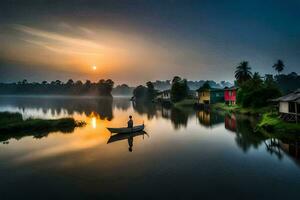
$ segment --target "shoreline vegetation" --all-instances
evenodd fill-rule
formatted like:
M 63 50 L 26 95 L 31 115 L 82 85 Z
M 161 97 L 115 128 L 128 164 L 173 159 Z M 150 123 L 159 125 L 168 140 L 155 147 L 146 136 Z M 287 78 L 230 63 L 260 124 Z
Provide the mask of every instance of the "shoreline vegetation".
M 256 128 L 264 131 L 278 133 L 278 132 L 293 133 L 300 132 L 300 125 L 286 122 L 281 119 L 278 107 L 275 107 L 271 100 L 276 99 L 281 96 L 297 89 L 297 83 L 300 83 L 300 77 L 297 73 L 293 72 L 289 74 L 280 73 L 284 70 L 285 66 L 282 60 L 278 60 L 272 67 L 278 72 L 278 75 L 266 74 L 262 76 L 257 72 L 252 73 L 251 68 L 248 61 L 243 61 L 238 64 L 234 72 L 234 76 L 236 80 L 233 89 L 226 88 L 213 88 L 209 81 L 204 82 L 202 86 L 196 90 L 191 90 L 186 79 L 176 76 L 170 81 L 171 87 L 169 90 L 157 91 L 151 82 L 147 82 L 147 87 L 140 85 L 134 91 L 134 100 L 150 101 L 161 104 L 162 106 L 179 108 L 192 107 L 192 106 L 196 109 L 204 109 L 204 110 L 247 115 L 251 115 L 256 117 L 260 120 Z M 198 95 L 194 94 L 198 91 Z
M 274 106 L 268 106 L 257 108 L 252 108 L 250 107 L 246 108 L 236 104 L 234 105 L 227 105 L 224 103 L 217 103 L 213 105 L 212 104 L 211 109 L 214 111 L 218 111 L 232 113 L 248 115 L 257 116 L 261 116 L 265 113 L 272 112 L 276 112 Z
M 47 135 L 51 132 L 57 132 L 59 131 L 65 133 L 70 133 L 77 127 L 82 127 L 86 125 L 86 123 L 82 121 L 77 121 L 72 118 L 48 119 L 29 119 L 23 120 L 22 115 L 19 113 L 0 112 L 0 140 L 5 141 L 11 138 L 19 138 L 25 136 L 33 135 L 34 137 L 39 138 L 43 137 Z
M 286 133 L 293 134 L 300 133 L 300 124 L 295 123 L 291 123 L 285 122 L 278 118 L 278 115 L 274 113 L 267 113 L 263 114 L 260 121 L 257 125 L 257 130 L 262 131 L 262 130 L 267 132 L 268 133 L 276 134 L 281 137 L 283 137 Z
M 7 95 L 11 94 L 18 95 L 42 95 L 47 94 L 47 96 L 69 96 L 73 98 L 93 98 L 104 97 L 113 98 L 113 95 L 120 94 L 122 95 L 133 94 L 131 100 L 134 102 L 151 103 L 160 103 L 163 107 L 186 108 L 191 108 L 202 109 L 208 107 L 208 111 L 213 111 L 251 115 L 257 117 L 261 120 L 257 128 L 261 130 L 276 132 L 299 132 L 299 124 L 286 123 L 279 118 L 279 112 L 270 101 L 290 92 L 296 90 L 300 82 L 300 76 L 295 72 L 288 74 L 281 74 L 285 67 L 283 60 L 278 60 L 272 67 L 279 73 L 274 76 L 271 74 L 266 74 L 262 76 L 257 72 L 252 73 L 251 68 L 248 61 L 243 61 L 238 64 L 234 73 L 235 80 L 234 87 L 230 82 L 221 81 L 220 84 L 210 80 L 204 81 L 190 81 L 175 75 L 172 80 L 151 82 L 150 80 L 145 85 L 140 85 L 134 88 L 124 84 L 114 87 L 114 82 L 110 79 L 102 79 L 97 82 L 92 82 L 88 80 L 84 83 L 79 80 L 77 82 L 70 79 L 65 83 L 59 80 L 50 82 L 44 81 L 40 83 L 35 82 L 29 83 L 25 78 L 22 82 L 12 83 L 0 83 L 0 95 Z M 52 120 L 31 119 L 21 121 L 21 116 L 15 116 L 20 120 L 5 126 L 0 122 L 0 131 L 15 131 L 20 132 L 29 130 L 33 131 L 45 129 L 54 130 L 67 127 L 75 127 L 80 125 L 71 118 Z M 163 91 L 158 89 L 164 88 Z M 281 126 L 275 124 L 280 124 Z
M 271 136 L 279 138 L 291 139 L 292 138 L 299 137 L 300 135 L 294 135 L 300 133 L 300 124 L 294 123 L 289 123 L 282 120 L 279 117 L 278 111 L 273 107 L 275 106 L 267 106 L 260 108 L 244 108 L 238 105 L 234 105 L 230 106 L 226 105 L 223 103 L 219 103 L 212 106 L 211 109 L 213 111 L 231 114 L 240 114 L 244 115 L 257 117 L 259 120 L 255 128 L 255 132 L 260 132 L 269 137 Z

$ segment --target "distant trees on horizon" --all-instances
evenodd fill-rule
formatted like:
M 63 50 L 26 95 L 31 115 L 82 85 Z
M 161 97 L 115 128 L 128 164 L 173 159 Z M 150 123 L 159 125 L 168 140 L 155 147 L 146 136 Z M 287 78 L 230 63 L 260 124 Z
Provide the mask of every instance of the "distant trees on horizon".
M 111 96 L 112 88 L 113 90 L 114 82 L 110 79 L 106 80 L 102 79 L 97 82 L 92 82 L 88 80 L 84 83 L 79 80 L 75 82 L 71 79 L 70 79 L 65 83 L 59 80 L 52 81 L 49 83 L 46 81 L 42 81 L 41 83 L 35 82 L 30 83 L 25 79 L 16 83 L 0 83 L 0 94 L 19 94 L 48 95 L 88 95 Z
M 96 95 L 103 96 L 122 95 L 146 96 L 151 99 L 156 95 L 157 91 L 170 90 L 177 91 L 181 82 L 185 85 L 181 88 L 189 88 L 186 90 L 197 90 L 205 83 L 209 84 L 210 87 L 215 88 L 221 88 L 233 86 L 233 84 L 227 81 L 221 81 L 218 83 L 212 80 L 202 80 L 194 81 L 182 79 L 176 75 L 172 80 L 157 80 L 153 82 L 147 81 L 146 86 L 130 87 L 126 84 L 117 85 L 114 89 L 114 82 L 110 79 L 102 79 L 97 82 L 92 82 L 87 79 L 84 83 L 80 80 L 74 81 L 72 78 L 65 82 L 59 80 L 55 80 L 50 82 L 44 81 L 40 83 L 36 82 L 29 82 L 25 79 L 14 83 L 0 83 L 0 94 L 27 95 L 27 94 L 34 95 Z M 255 79 L 259 76 L 261 80 L 274 83 L 283 93 L 286 93 L 294 90 L 298 88 L 300 84 L 300 76 L 295 72 L 288 74 L 284 74 L 280 73 L 286 68 L 284 62 L 279 58 L 273 66 L 271 67 L 277 71 L 277 75 L 267 74 L 262 77 L 257 73 L 252 73 L 252 69 L 248 61 L 243 61 L 239 63 L 234 72 L 234 76 L 236 79 L 237 86 L 241 86 L 247 81 Z M 185 96 L 185 89 L 179 91 L 183 93 L 176 97 L 173 93 L 174 100 L 179 99 L 179 96 Z

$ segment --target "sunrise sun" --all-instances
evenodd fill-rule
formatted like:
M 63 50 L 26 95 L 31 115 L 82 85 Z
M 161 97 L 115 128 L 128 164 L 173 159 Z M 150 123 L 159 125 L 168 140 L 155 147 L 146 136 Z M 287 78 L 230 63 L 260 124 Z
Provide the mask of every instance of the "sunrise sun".
M 93 66 L 92 64 L 92 70 L 94 70 L 94 72 L 97 68 L 98 67 L 94 64 Z

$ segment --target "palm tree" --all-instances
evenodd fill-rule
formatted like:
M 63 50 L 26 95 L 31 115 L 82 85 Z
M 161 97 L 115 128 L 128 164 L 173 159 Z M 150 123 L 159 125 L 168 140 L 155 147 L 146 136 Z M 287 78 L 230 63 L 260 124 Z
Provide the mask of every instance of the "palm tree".
M 285 66 L 282 60 L 278 59 L 277 62 L 278 63 L 276 63 L 272 66 L 278 73 L 279 75 L 280 73 L 281 72 L 283 71 Z
M 235 77 L 238 83 L 243 83 L 243 82 L 248 80 L 251 79 L 252 75 L 251 68 L 248 63 L 248 61 L 243 61 L 236 67 L 235 76 Z

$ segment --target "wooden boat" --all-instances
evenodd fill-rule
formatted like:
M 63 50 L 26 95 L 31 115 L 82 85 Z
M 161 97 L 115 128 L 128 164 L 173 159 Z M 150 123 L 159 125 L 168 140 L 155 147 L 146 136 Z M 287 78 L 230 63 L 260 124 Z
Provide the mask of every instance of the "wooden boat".
M 128 127 L 120 128 L 106 128 L 112 133 L 121 133 L 119 134 L 130 133 L 139 132 L 144 130 L 144 124 L 142 125 L 135 126 L 132 128 L 126 128 Z
M 107 144 L 122 140 L 126 140 L 130 138 L 133 138 L 137 136 L 143 136 L 143 138 L 145 134 L 146 135 L 149 137 L 149 136 L 145 131 L 141 131 L 139 132 L 132 133 L 122 134 L 116 134 L 111 136 L 108 141 Z

